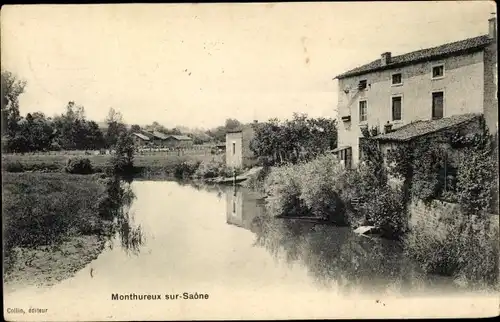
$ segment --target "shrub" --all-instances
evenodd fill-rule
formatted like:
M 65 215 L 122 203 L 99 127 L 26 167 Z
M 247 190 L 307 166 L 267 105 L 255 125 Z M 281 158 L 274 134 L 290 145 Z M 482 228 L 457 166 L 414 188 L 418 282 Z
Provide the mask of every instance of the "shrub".
M 497 283 L 499 269 L 498 265 L 499 239 L 499 229 L 498 224 L 494 224 L 491 220 L 477 216 L 457 216 L 445 219 L 441 224 L 444 231 L 438 235 L 436 227 L 430 221 L 424 220 L 417 223 L 405 238 L 405 252 L 419 263 L 425 272 L 450 276 L 474 283 L 493 285 Z
M 300 182 L 303 178 L 297 170 L 297 166 L 286 165 L 278 168 L 274 168 L 270 171 L 269 175 L 264 184 L 264 191 L 271 196 L 267 201 L 266 206 L 267 209 L 272 216 L 300 216 L 308 213 L 308 209 L 301 198 Z
M 495 177 L 496 172 L 498 171 L 494 161 L 488 152 L 467 149 L 466 155 L 467 157 L 462 160 L 458 174 L 457 180 L 458 200 L 466 212 L 471 213 L 477 213 L 491 210 L 493 196 L 492 192 L 496 186 Z
M 386 192 L 389 188 L 387 184 L 381 184 L 379 178 L 372 170 L 371 165 L 364 163 L 360 163 L 357 168 L 345 171 L 337 180 L 337 184 L 339 188 L 341 198 L 346 205 L 346 214 L 348 222 L 353 226 L 366 225 L 371 224 L 376 225 L 373 219 L 382 216 L 377 214 L 379 210 L 383 212 L 384 204 L 376 205 L 372 202 L 377 199 L 381 193 Z M 359 205 L 356 210 L 352 202 L 353 198 L 359 200 Z M 373 205 L 372 209 L 367 208 Z
M 8 162 L 4 164 L 3 165 L 3 170 L 7 171 L 8 172 L 22 172 L 24 171 L 24 167 L 22 163 L 18 161 L 14 161 L 12 162 Z
M 267 166 L 265 166 L 258 172 L 257 176 L 252 176 L 248 179 L 244 182 L 246 182 L 246 186 L 254 190 L 259 192 L 264 193 L 264 184 L 271 170 L 271 167 Z
M 217 177 L 221 175 L 226 175 L 227 171 L 228 172 L 225 168 L 225 164 L 223 162 L 219 162 L 214 160 L 206 161 L 205 160 L 201 162 L 196 170 L 193 175 L 197 178 L 213 178 Z
M 335 214 L 335 221 L 341 223 L 345 223 L 344 212 L 344 206 L 339 193 L 341 185 L 339 181 L 344 171 L 339 162 L 331 155 L 325 155 L 299 166 L 302 173 L 302 180 L 300 180 L 301 193 L 300 197 L 311 211 L 314 216 L 323 219 L 332 219 Z
M 270 195 L 267 204 L 268 209 L 272 215 L 289 216 L 312 216 L 324 219 L 333 219 L 339 223 L 345 223 L 344 212 L 344 205 L 339 194 L 339 184 L 338 180 L 343 172 L 342 168 L 336 159 L 332 156 L 321 156 L 311 162 L 292 165 L 287 165 L 277 168 L 272 168 L 264 184 L 264 192 Z
M 372 198 L 361 204 L 360 210 L 365 216 L 368 223 L 380 228 L 385 236 L 391 238 L 398 238 L 406 231 L 406 224 L 405 207 L 402 196 L 402 192 L 398 189 L 392 188 L 389 186 L 383 186 L 378 189 L 376 194 L 373 195 Z
M 90 159 L 86 158 L 73 158 L 69 159 L 65 168 L 65 171 L 72 174 L 89 174 L 93 173 L 93 168 Z
M 338 224 L 346 224 L 357 225 L 370 224 L 381 228 L 387 237 L 398 237 L 405 229 L 405 211 L 402 195 L 400 189 L 393 189 L 387 184 L 381 184 L 379 176 L 373 172 L 371 166 L 361 164 L 358 168 L 351 170 L 345 170 L 340 164 L 336 158 L 330 155 L 321 156 L 310 162 L 273 168 L 266 179 L 263 190 L 270 195 L 267 204 L 271 214 L 284 216 L 307 215 L 319 218 L 332 220 Z M 351 206 L 351 199 L 359 199 L 360 203 L 357 210 Z
M 182 179 L 190 177 L 195 173 L 198 168 L 200 164 L 200 161 L 197 161 L 189 160 L 187 161 L 183 161 L 179 163 L 174 166 L 174 176 L 179 179 Z

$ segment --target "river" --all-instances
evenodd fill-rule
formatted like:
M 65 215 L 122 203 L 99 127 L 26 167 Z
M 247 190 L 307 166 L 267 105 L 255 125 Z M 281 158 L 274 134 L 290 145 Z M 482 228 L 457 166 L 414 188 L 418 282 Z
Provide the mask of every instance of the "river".
M 127 209 L 129 220 L 109 243 L 101 255 L 73 277 L 48 288 L 25 288 L 5 295 L 3 307 L 42 308 L 49 309 L 44 315 L 6 316 L 10 319 L 33 320 L 123 320 L 176 319 L 257 319 L 422 316 L 448 316 L 450 312 L 445 309 L 451 305 L 458 316 L 473 316 L 498 312 L 498 296 L 460 291 L 450 278 L 424 276 L 413 263 L 404 257 L 398 244 L 388 240 L 368 238 L 356 235 L 348 228 L 344 228 L 269 218 L 265 213 L 263 204 L 257 195 L 241 187 L 202 187 L 170 181 L 134 180 L 130 185 L 136 197 Z M 112 300 L 112 294 L 124 295 L 129 293 L 161 295 L 162 300 Z M 184 293 L 208 294 L 208 299 L 188 300 L 181 299 Z M 175 300 L 164 300 L 165 295 L 177 295 L 181 298 Z M 478 299 L 471 302 L 471 295 Z

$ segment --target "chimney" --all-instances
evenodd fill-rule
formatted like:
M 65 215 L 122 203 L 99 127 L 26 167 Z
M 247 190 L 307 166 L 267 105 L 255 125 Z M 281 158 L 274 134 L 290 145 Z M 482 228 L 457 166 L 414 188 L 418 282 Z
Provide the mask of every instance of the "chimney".
M 489 30 L 488 35 L 490 39 L 496 39 L 496 17 L 493 17 L 488 20 L 489 24 Z
M 386 66 L 386 65 L 390 64 L 391 60 L 391 52 L 385 52 L 381 54 L 381 64 L 382 66 Z
M 388 123 L 384 125 L 384 133 L 390 133 L 392 131 L 392 127 L 393 125 L 389 123 L 389 121 L 386 122 Z

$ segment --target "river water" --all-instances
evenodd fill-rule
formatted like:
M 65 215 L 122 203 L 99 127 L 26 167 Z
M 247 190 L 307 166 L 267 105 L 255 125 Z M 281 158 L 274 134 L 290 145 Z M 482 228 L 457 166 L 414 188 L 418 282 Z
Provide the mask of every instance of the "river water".
M 475 316 L 498 314 L 498 296 L 484 293 L 477 294 L 462 290 L 449 278 L 424 276 L 415 265 L 404 257 L 398 243 L 355 235 L 350 229 L 281 219 L 273 219 L 265 215 L 263 203 L 257 195 L 241 187 L 201 187 L 169 181 L 134 180 L 130 185 L 136 197 L 127 210 L 129 217 L 127 224 L 108 244 L 100 256 L 71 278 L 49 288 L 24 288 L 4 296 L 4 307 L 27 309 L 31 307 L 48 309 L 46 314 L 4 315 L 11 320 L 93 320 L 230 319 L 332 318 L 349 317 Z M 112 294 L 124 295 L 129 293 L 161 295 L 162 300 L 112 300 Z M 184 300 L 183 293 L 208 295 L 208 299 Z M 165 295 L 178 295 L 177 300 L 165 300 Z

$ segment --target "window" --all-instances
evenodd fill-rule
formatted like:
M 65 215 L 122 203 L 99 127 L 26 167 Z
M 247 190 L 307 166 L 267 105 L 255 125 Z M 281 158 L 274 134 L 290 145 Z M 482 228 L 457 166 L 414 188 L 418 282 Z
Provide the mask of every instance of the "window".
M 351 169 L 352 163 L 352 150 L 350 147 L 339 151 L 339 155 L 341 162 L 342 160 L 346 169 Z
M 232 205 L 233 207 L 232 212 L 233 214 L 236 213 L 236 204 L 234 200 L 233 199 Z
M 361 90 L 362 90 L 366 89 L 367 85 L 367 80 L 360 80 L 358 85 L 358 89 Z
M 433 66 L 432 69 L 432 78 L 439 78 L 444 77 L 444 65 L 439 65 L 437 66 Z
M 432 118 L 434 119 L 438 119 L 443 118 L 444 110 L 444 93 L 442 92 L 435 92 L 433 93 L 432 94 Z
M 236 144 L 234 141 L 232 144 L 232 154 L 235 155 L 236 145 Z
M 401 73 L 397 73 L 392 75 L 392 85 L 398 85 L 402 84 L 402 75 Z
M 400 121 L 402 118 L 402 97 L 400 96 L 396 96 L 392 97 L 392 120 L 395 121 Z
M 367 101 L 365 100 L 359 102 L 359 118 L 360 122 L 364 122 L 367 121 Z

